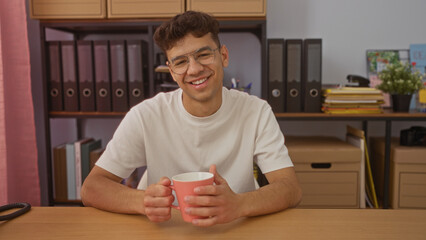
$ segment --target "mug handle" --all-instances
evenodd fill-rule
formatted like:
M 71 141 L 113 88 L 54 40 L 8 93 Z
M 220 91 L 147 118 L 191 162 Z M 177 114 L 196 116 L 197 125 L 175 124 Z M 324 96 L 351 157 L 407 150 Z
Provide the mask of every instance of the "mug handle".
M 179 210 L 180 210 L 180 207 L 172 204 L 171 207 L 176 209 Z M 174 191 L 176 191 L 174 186 L 172 185 L 168 186 Z

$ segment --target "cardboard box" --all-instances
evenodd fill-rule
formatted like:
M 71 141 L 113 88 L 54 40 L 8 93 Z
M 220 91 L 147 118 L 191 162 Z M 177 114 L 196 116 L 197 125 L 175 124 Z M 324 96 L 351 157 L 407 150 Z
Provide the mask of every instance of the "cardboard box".
M 334 137 L 286 137 L 286 145 L 289 151 L 289 154 L 295 166 L 297 176 L 303 191 L 303 196 L 302 201 L 299 207 L 312 208 L 360 208 L 360 180 L 365 177 L 361 175 L 361 165 L 362 153 L 361 149 Z
M 393 138 L 391 142 L 390 165 L 390 184 L 389 190 L 390 204 L 392 208 L 426 208 L 426 147 L 420 146 L 399 146 L 399 138 Z M 384 138 L 372 138 L 370 139 L 372 162 L 372 168 L 378 196 L 383 199 L 384 167 L 384 156 L 385 142 Z

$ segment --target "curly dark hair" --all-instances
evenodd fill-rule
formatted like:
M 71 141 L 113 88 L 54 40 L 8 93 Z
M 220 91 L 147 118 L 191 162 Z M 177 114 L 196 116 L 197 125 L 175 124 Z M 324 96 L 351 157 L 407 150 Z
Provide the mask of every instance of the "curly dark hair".
M 194 11 L 188 11 L 177 15 L 157 28 L 154 34 L 154 40 L 159 47 L 166 53 L 167 50 L 169 50 L 175 46 L 175 44 L 189 33 L 198 38 L 210 33 L 213 40 L 214 40 L 218 47 L 220 47 L 220 43 L 218 35 L 219 31 L 219 22 L 214 18 L 210 15 L 206 13 Z

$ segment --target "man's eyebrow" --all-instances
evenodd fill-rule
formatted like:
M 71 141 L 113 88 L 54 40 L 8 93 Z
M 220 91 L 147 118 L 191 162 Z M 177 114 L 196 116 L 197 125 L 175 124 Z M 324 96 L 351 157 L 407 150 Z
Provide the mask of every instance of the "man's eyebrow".
M 181 55 L 174 57 L 170 60 L 171 62 L 175 61 L 175 60 L 186 56 L 192 54 L 206 50 L 211 50 L 211 47 L 209 46 L 205 46 L 203 47 L 202 47 L 191 52 Z

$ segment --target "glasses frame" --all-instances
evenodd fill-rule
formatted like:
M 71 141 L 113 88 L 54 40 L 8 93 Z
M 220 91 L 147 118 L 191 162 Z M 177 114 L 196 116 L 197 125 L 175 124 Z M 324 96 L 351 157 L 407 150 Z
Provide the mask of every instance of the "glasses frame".
M 169 59 L 166 63 L 166 64 L 170 69 L 173 73 L 180 75 L 181 75 L 188 71 L 188 70 L 190 63 L 190 59 L 189 61 L 190 56 L 199 64 L 204 66 L 212 63 L 215 61 L 215 57 L 216 57 L 215 51 L 220 49 L 220 47 L 213 49 L 209 46 L 205 46 L 193 51 L 192 52 L 177 56 L 173 58 L 169 61 Z M 211 63 L 204 64 L 199 62 L 198 58 L 195 56 L 196 54 L 201 52 L 205 50 L 211 50 L 213 54 L 213 59 Z M 173 63 L 176 59 L 183 58 L 184 56 L 187 60 L 186 70 L 181 73 L 177 72 L 174 70 L 173 69 Z

